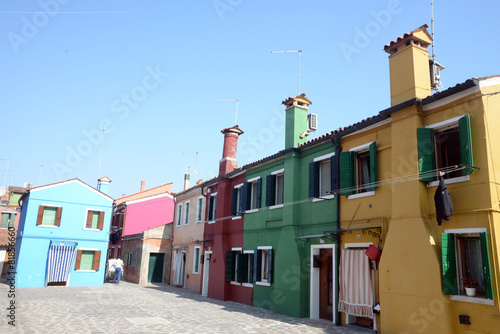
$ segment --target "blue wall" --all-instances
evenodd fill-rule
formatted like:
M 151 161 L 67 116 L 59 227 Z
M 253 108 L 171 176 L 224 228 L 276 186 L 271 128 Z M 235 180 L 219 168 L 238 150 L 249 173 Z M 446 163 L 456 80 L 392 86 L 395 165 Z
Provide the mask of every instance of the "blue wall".
M 17 267 L 16 287 L 41 287 L 45 286 L 48 252 L 51 241 L 56 242 L 64 240 L 77 242 L 77 250 L 84 248 L 93 249 L 101 251 L 101 256 L 99 270 L 88 272 L 74 270 L 75 264 L 73 259 L 68 286 L 98 286 L 103 284 L 109 236 L 110 223 L 112 214 L 112 199 L 77 180 L 73 180 L 31 191 L 27 199 L 23 202 L 16 244 L 16 261 Z M 38 211 L 40 205 L 62 206 L 61 222 L 59 227 L 36 226 Z M 103 230 L 85 230 L 86 217 L 88 208 L 105 212 Z

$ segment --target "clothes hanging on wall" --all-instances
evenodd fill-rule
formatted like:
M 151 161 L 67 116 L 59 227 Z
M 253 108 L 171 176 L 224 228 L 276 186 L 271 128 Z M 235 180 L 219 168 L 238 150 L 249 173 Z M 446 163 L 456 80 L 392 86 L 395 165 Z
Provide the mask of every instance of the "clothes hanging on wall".
M 441 175 L 439 182 L 438 188 L 436 190 L 434 198 L 435 202 L 436 210 L 436 218 L 439 225 L 441 225 L 443 220 L 449 220 L 449 218 L 453 213 L 453 204 L 447 187 L 443 177 Z

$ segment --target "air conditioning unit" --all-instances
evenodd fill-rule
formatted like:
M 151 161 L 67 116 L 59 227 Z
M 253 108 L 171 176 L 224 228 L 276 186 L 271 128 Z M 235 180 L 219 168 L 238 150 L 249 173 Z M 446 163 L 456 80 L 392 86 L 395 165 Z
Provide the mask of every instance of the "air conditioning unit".
M 430 76 L 431 86 L 434 89 L 438 89 L 440 85 L 440 70 L 444 70 L 444 66 L 443 66 L 437 62 L 431 59 L 429 61 L 430 72 Z
M 315 132 L 317 129 L 317 114 L 312 113 L 308 115 L 308 123 L 307 121 L 308 132 Z

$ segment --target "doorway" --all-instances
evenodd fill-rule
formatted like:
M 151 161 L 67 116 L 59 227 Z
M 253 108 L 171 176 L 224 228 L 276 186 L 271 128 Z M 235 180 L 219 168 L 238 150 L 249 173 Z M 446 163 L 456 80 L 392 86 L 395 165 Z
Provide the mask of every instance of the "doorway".
M 163 282 L 162 277 L 163 279 L 163 272 L 164 254 L 162 253 L 150 253 L 149 262 L 148 273 L 148 277 L 147 282 L 150 283 L 161 283 Z
M 210 260 L 212 253 L 212 251 L 205 251 L 204 258 L 203 276 L 202 291 L 202 296 L 208 297 L 209 270 L 210 264 Z
M 310 318 L 316 319 L 320 318 L 335 322 L 336 320 L 336 307 L 335 302 L 337 295 L 335 274 L 336 262 L 335 253 L 335 244 L 317 244 L 311 246 L 311 252 L 310 291 Z

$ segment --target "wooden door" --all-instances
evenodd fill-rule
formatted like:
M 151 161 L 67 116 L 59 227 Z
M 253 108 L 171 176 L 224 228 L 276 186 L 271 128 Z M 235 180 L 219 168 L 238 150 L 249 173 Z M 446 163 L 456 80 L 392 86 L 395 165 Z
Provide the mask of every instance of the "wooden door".
M 332 249 L 320 249 L 321 266 L 320 269 L 320 309 L 319 307 L 320 318 L 328 320 L 333 320 L 333 266 L 332 259 L 333 261 L 332 253 Z

